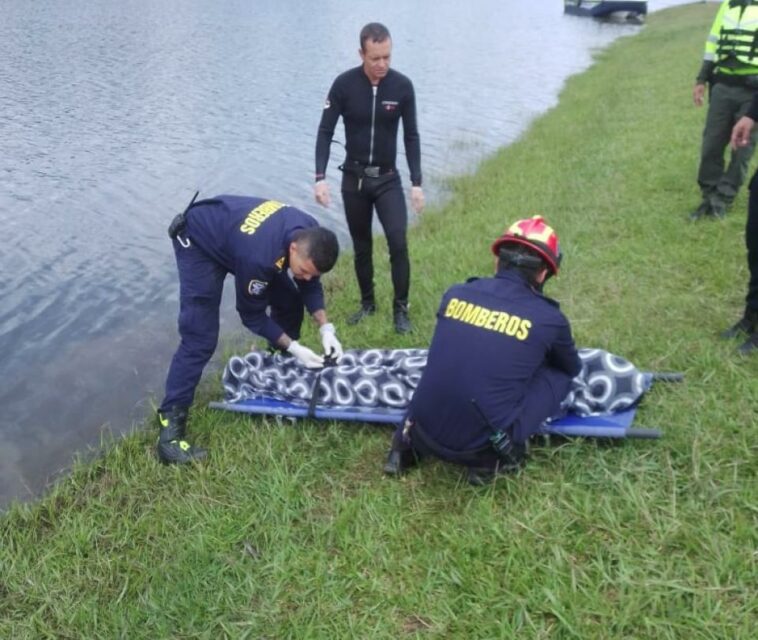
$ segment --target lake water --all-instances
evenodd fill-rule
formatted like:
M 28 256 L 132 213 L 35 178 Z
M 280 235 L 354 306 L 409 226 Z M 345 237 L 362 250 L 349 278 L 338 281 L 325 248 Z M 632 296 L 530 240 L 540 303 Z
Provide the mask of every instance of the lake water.
M 174 258 L 165 227 L 198 188 L 204 196 L 232 193 L 273 197 L 308 210 L 339 231 L 343 244 L 349 244 L 339 197 L 337 165 L 345 154 L 334 144 L 329 177 L 336 202 L 328 210 L 315 205 L 311 196 L 315 135 L 325 95 L 336 74 L 358 63 L 358 30 L 368 21 L 384 21 L 393 34 L 393 66 L 411 77 L 416 88 L 427 201 L 433 203 L 444 197 L 444 178 L 472 170 L 482 158 L 517 138 L 533 119 L 554 105 L 566 78 L 590 66 L 592 52 L 641 27 L 562 15 L 561 0 L 479 0 L 464 7 L 456 0 L 297 1 L 122 0 L 118 2 L 0 0 L 0 346 L 0 506 L 36 495 L 76 454 L 98 446 L 103 432 L 122 434 L 151 410 L 150 398 L 160 398 L 167 365 L 176 345 L 177 287 Z M 227 295 L 221 339 L 241 330 Z M 684 2 L 650 0 L 650 11 Z M 405 159 L 398 163 L 407 186 Z

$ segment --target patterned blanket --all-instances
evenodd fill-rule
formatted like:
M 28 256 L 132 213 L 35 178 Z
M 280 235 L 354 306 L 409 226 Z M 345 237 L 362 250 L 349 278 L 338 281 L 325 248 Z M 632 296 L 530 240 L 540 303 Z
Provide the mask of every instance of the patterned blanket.
M 407 407 L 423 372 L 427 357 L 427 349 L 370 349 L 346 351 L 338 365 L 314 371 L 302 368 L 292 356 L 253 350 L 245 356 L 233 356 L 226 365 L 223 375 L 226 402 L 236 402 L 253 398 L 272 398 L 306 406 L 314 402 L 319 406 L 338 407 L 359 407 L 396 410 Z M 652 374 L 641 372 L 624 358 L 599 349 L 581 349 L 582 371 L 573 381 L 571 390 L 562 405 L 565 411 L 581 416 L 604 415 L 624 410 L 637 404 L 652 383 Z

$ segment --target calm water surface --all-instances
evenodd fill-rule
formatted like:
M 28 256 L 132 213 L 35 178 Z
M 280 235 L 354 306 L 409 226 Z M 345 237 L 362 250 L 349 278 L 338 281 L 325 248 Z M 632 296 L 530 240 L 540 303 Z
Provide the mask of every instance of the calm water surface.
M 641 27 L 563 16 L 561 0 L 480 0 L 463 5 L 454 0 L 323 1 L 317 4 L 295 0 L 203 2 L 199 0 L 124 0 L 120 2 L 0 0 L 0 329 L 0 505 L 34 496 L 79 452 L 98 445 L 103 431 L 122 433 L 148 412 L 151 397 L 161 399 L 164 374 L 176 343 L 177 286 L 173 254 L 164 228 L 193 194 L 238 193 L 274 197 L 311 211 L 348 241 L 340 204 L 336 166 L 345 154 L 334 144 L 329 178 L 337 201 L 329 210 L 316 206 L 311 195 L 315 133 L 326 91 L 336 74 L 359 63 L 357 33 L 365 22 L 386 22 L 394 39 L 393 66 L 411 77 L 416 87 L 427 199 L 442 199 L 444 178 L 472 170 L 483 157 L 518 137 L 531 120 L 555 104 L 565 78 L 590 66 L 592 52 Z M 222 330 L 227 336 L 240 330 L 228 294 Z M 661 0 L 648 2 L 651 11 L 683 2 Z M 407 185 L 407 168 L 402 157 L 399 165 Z

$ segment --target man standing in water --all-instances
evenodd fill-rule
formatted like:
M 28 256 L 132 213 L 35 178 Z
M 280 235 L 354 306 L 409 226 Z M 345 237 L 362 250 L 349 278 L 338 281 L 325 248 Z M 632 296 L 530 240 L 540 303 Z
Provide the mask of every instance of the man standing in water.
M 354 248 L 354 264 L 361 295 L 361 308 L 347 320 L 348 324 L 357 324 L 376 311 L 373 275 L 372 242 L 372 216 L 375 209 L 384 230 L 389 250 L 394 294 L 393 308 L 394 328 L 400 334 L 413 330 L 408 315 L 410 275 L 410 264 L 407 245 L 407 209 L 400 178 L 396 166 L 398 124 L 402 117 L 404 142 L 411 182 L 411 205 L 418 214 L 424 209 L 420 156 L 420 139 L 417 127 L 414 89 L 410 79 L 390 67 L 392 41 L 388 29 L 380 23 L 369 23 L 361 30 L 359 54 L 363 64 L 339 75 L 334 82 L 327 97 L 317 135 L 315 159 L 316 181 L 314 192 L 316 201 L 326 207 L 331 199 L 325 176 L 333 133 L 338 119 L 342 116 L 345 129 L 346 151 L 341 188 L 347 221 Z

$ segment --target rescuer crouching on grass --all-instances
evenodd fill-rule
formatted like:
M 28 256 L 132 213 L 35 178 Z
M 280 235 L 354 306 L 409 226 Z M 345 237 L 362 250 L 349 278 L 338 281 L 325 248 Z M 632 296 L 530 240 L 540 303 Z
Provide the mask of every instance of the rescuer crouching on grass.
M 386 474 L 397 476 L 416 463 L 419 456 L 431 455 L 467 467 L 469 483 L 480 485 L 490 482 L 497 474 L 516 471 L 525 463 L 527 442 L 546 419 L 559 414 L 561 403 L 568 394 L 572 378 L 580 372 L 581 364 L 568 321 L 555 301 L 542 294 L 543 284 L 558 273 L 561 257 L 557 235 L 540 215 L 513 223 L 493 244 L 491 250 L 497 258 L 495 277 L 475 279 L 451 287 L 443 296 L 425 370 L 411 401 L 407 418 L 396 431 L 384 470 Z

